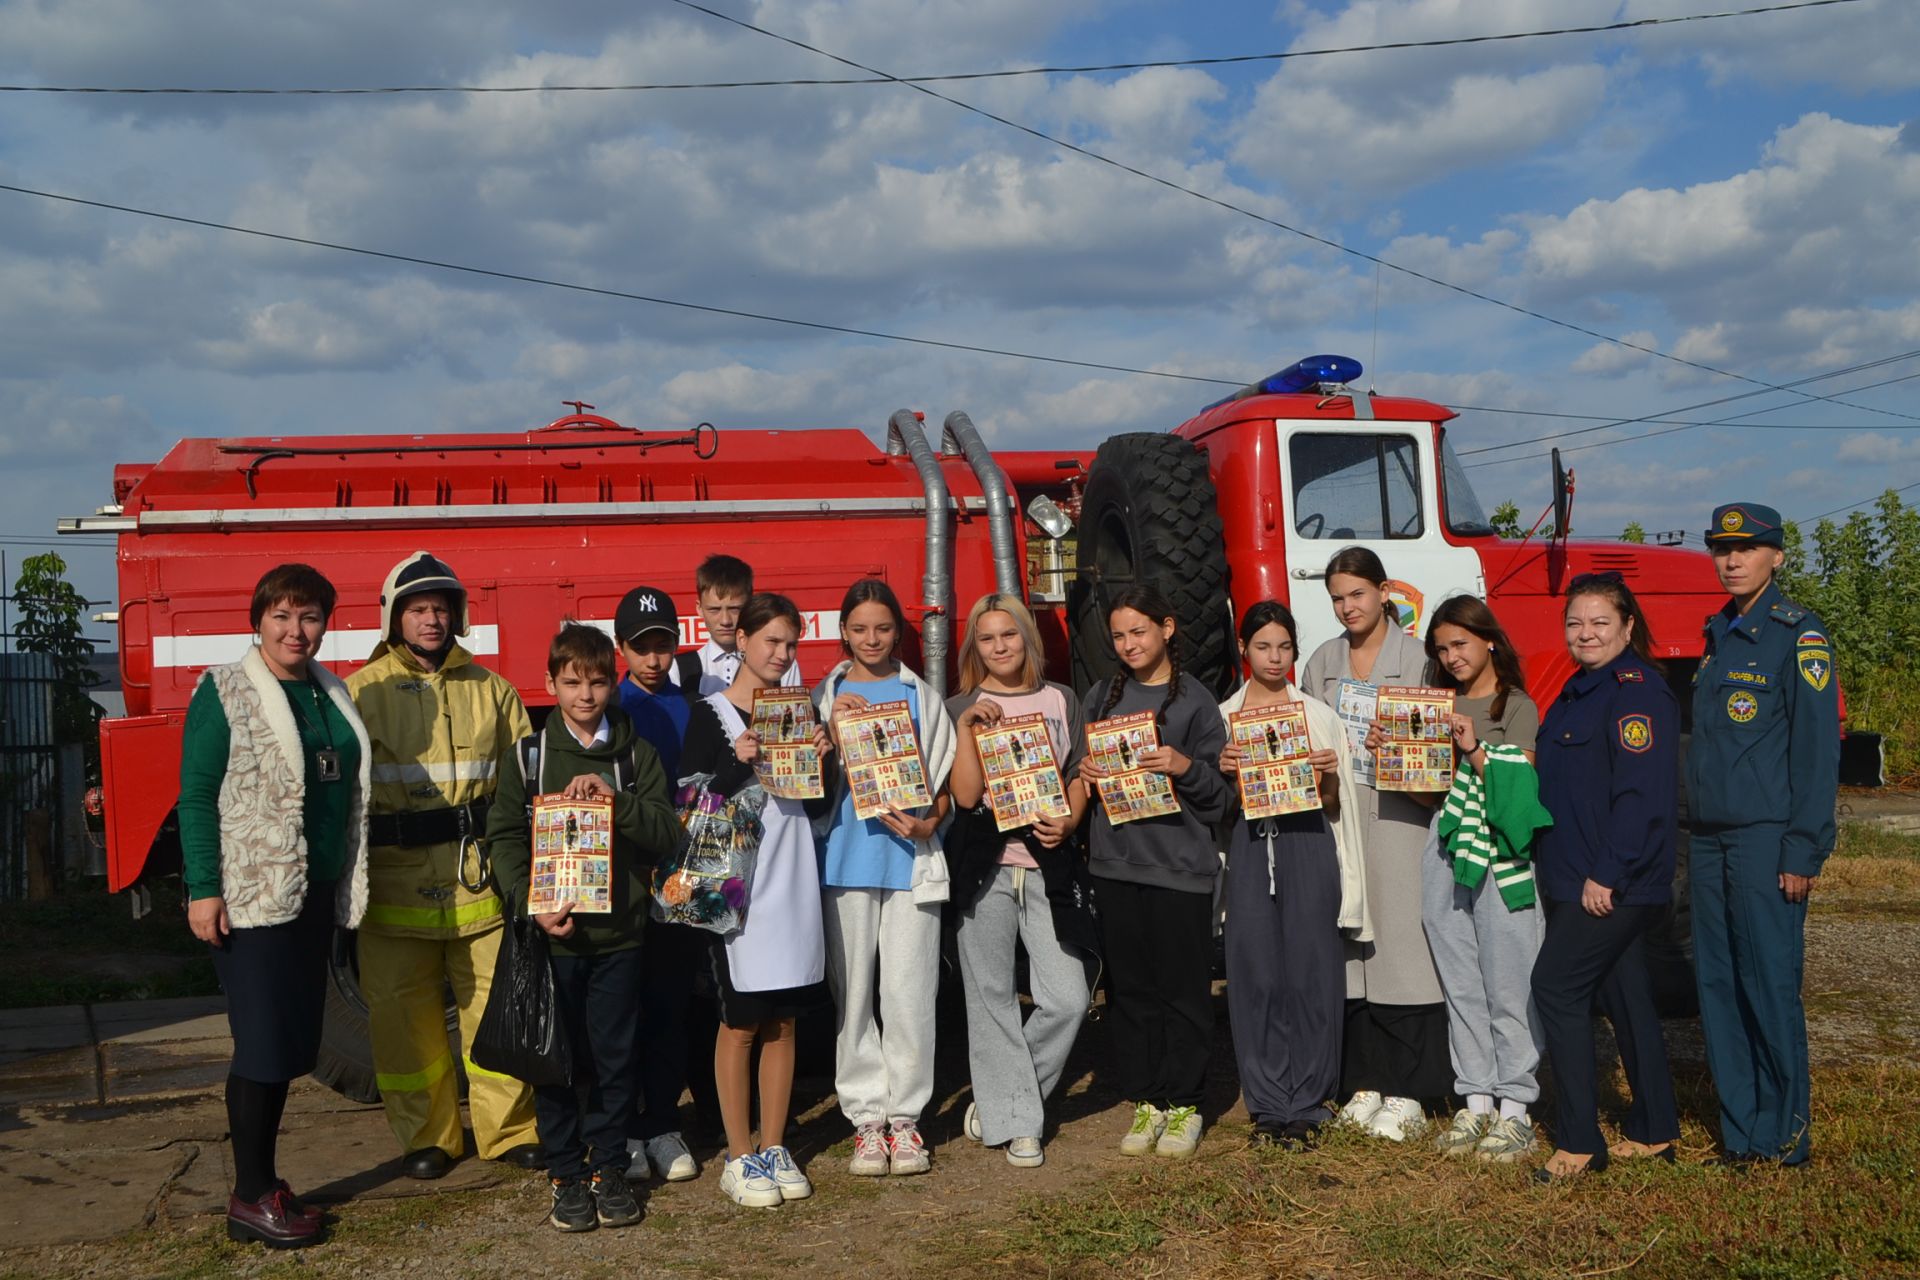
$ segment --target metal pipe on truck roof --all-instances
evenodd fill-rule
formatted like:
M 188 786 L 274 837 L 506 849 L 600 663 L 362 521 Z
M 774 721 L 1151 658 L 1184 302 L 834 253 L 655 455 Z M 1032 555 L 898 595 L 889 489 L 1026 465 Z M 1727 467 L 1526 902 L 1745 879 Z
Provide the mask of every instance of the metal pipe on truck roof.
M 949 412 L 944 424 L 942 450 L 947 453 L 950 442 L 956 445 L 978 478 L 986 501 L 997 592 L 1018 597 L 1021 593 L 1022 573 L 1017 553 L 1005 475 L 967 413 L 961 410 Z
M 928 442 L 919 418 L 911 410 L 899 409 L 889 418 L 886 450 L 889 456 L 910 456 L 922 480 L 926 495 L 925 565 L 922 583 L 922 599 L 925 610 L 921 625 L 924 678 L 943 697 L 948 691 L 946 672 L 952 616 L 950 552 L 952 512 L 947 484 L 940 464 Z

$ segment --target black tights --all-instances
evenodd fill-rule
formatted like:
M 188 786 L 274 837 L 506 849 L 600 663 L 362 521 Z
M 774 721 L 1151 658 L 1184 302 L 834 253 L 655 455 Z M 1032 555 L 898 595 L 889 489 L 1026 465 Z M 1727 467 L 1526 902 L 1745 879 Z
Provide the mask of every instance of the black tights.
M 243 1202 L 255 1203 L 277 1186 L 278 1176 L 275 1167 L 277 1136 L 289 1091 L 289 1082 L 259 1082 L 229 1073 L 225 1093 L 235 1174 L 234 1195 Z

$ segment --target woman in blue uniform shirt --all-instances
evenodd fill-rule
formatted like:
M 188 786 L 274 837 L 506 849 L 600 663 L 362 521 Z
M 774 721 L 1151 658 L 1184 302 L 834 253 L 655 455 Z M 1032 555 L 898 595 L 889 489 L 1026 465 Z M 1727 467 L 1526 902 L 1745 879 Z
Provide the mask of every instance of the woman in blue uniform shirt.
M 1580 668 L 1546 713 L 1537 743 L 1540 796 L 1555 822 L 1539 839 L 1536 855 L 1539 886 L 1546 911 L 1546 936 L 1532 975 L 1540 1026 L 1557 1084 L 1556 1150 L 1534 1177 L 1547 1183 L 1605 1169 L 1610 1156 L 1673 1159 L 1678 1121 L 1662 1032 L 1640 938 L 1670 898 L 1675 862 L 1679 706 L 1651 655 L 1651 638 L 1643 613 L 1618 574 L 1576 576 L 1568 588 L 1564 617 L 1568 651 Z M 1599 1129 L 1592 1013 L 1596 1003 L 1613 1024 L 1632 1095 L 1623 1141 L 1607 1149 Z

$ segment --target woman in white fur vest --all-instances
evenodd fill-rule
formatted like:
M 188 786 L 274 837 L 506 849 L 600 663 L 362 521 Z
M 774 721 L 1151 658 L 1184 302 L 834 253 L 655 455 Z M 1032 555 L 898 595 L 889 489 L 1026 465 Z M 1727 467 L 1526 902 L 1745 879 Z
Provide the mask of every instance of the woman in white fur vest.
M 311 1072 L 318 1060 L 332 928 L 357 926 L 368 898 L 365 860 L 370 751 L 366 732 L 343 683 L 315 660 L 337 596 L 331 582 L 310 566 L 286 563 L 266 573 L 255 589 L 249 616 L 257 641 L 239 661 L 206 670 L 187 711 L 183 742 L 179 820 L 191 930 L 214 950 L 215 967 L 227 999 L 234 1052 L 225 1090 L 236 1179 L 227 1209 L 230 1238 L 286 1249 L 316 1243 L 324 1237 L 321 1213 L 302 1204 L 275 1168 L 276 1139 L 291 1080 Z

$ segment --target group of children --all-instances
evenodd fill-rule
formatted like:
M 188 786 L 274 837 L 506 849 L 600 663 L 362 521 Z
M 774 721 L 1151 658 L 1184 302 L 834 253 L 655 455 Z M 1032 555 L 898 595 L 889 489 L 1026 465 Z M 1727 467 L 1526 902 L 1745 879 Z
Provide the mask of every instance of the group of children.
M 743 926 L 726 936 L 648 922 L 648 868 L 681 840 L 672 794 L 695 775 L 719 798 L 752 785 L 764 745 L 752 726 L 755 693 L 797 683 L 803 616 L 786 596 L 754 592 L 750 567 L 727 555 L 703 563 L 695 586 L 710 639 L 699 652 L 678 654 L 678 619 L 667 592 L 638 587 L 620 603 L 614 634 L 569 622 L 552 641 L 547 686 L 556 701 L 535 753 L 504 765 L 488 835 L 496 879 L 523 913 L 529 890 L 528 796 L 611 799 L 615 832 L 612 912 L 543 914 L 562 1017 L 572 1033 L 577 1086 L 538 1091 L 538 1120 L 554 1186 L 553 1225 L 571 1231 L 638 1220 L 629 1176 L 697 1177 L 675 1117 L 697 1026 L 689 1004 L 698 984 L 718 1002 L 712 1085 L 727 1139 L 721 1190 L 740 1205 L 771 1207 L 812 1193 L 784 1138 L 794 1074 L 796 1018 L 831 1001 L 836 1014 L 835 1091 L 854 1134 L 853 1175 L 916 1174 L 930 1167 L 918 1120 L 931 1097 L 942 916 L 951 913 L 964 989 L 973 1095 L 964 1131 L 1022 1168 L 1041 1164 L 1046 1100 L 1059 1082 L 1105 959 L 1117 1085 L 1132 1104 L 1120 1150 L 1182 1157 L 1198 1146 L 1213 1030 L 1212 939 L 1224 904 L 1229 1005 L 1237 1067 L 1258 1140 L 1301 1148 L 1336 1116 L 1390 1140 L 1422 1128 L 1428 1102 L 1455 1093 L 1467 1102 L 1441 1140 L 1442 1149 L 1506 1161 L 1531 1148 L 1539 1046 L 1529 1021 L 1525 980 L 1540 945 L 1539 912 L 1516 908 L 1504 880 L 1462 872 L 1439 800 L 1378 791 L 1354 769 L 1357 750 L 1333 708 L 1342 682 L 1445 685 L 1459 694 L 1452 730 L 1464 775 L 1527 769 L 1538 719 L 1504 635 L 1483 602 L 1463 597 L 1441 606 L 1424 646 L 1399 625 L 1378 557 L 1354 547 L 1331 563 L 1326 582 L 1344 633 L 1312 655 L 1293 686 L 1298 636 L 1287 606 L 1268 600 L 1248 608 L 1238 635 L 1249 679 L 1223 704 L 1182 671 L 1182 638 L 1167 602 L 1137 587 L 1112 597 L 1107 621 L 1119 671 L 1080 698 L 1047 680 L 1035 620 L 1019 598 L 992 593 L 973 604 L 957 647 L 958 694 L 948 699 L 897 658 L 906 623 L 893 590 L 875 578 L 853 583 L 839 615 L 843 659 L 813 691 L 825 795 L 814 801 L 767 797 Z M 1286 702 L 1303 703 L 1321 808 L 1251 822 L 1239 813 L 1229 715 Z M 871 705 L 903 701 L 915 726 L 930 807 L 860 819 L 838 758 L 837 723 Z M 1007 717 L 1039 715 L 1062 773 L 1067 812 L 1002 833 L 992 816 L 977 735 Z M 1098 797 L 1104 771 L 1085 748 L 1089 724 L 1137 712 L 1151 713 L 1159 742 L 1132 763 L 1169 779 L 1178 811 L 1115 825 Z M 1015 969 L 1023 950 L 1032 1010 L 1022 1009 Z

